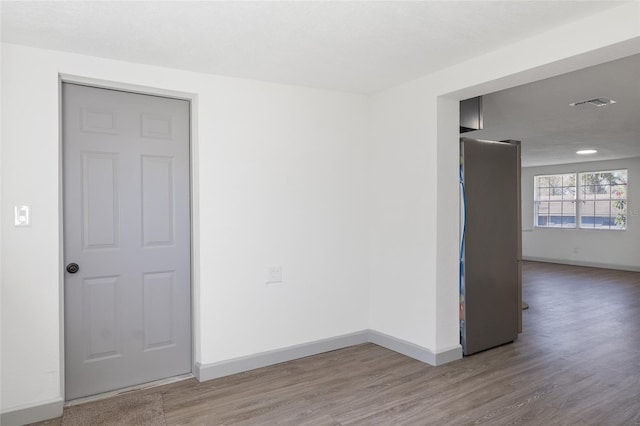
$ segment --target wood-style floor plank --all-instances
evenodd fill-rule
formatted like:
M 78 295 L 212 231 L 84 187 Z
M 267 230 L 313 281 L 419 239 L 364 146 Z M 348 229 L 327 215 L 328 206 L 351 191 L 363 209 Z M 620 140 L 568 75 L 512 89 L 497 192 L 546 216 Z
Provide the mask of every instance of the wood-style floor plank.
M 516 342 L 470 356 L 442 366 L 432 367 L 372 344 L 366 344 L 314 356 L 202 383 L 192 379 L 142 391 L 162 393 L 165 418 L 167 425 L 516 425 L 640 425 L 640 273 L 530 262 L 524 262 L 524 299 L 531 307 L 523 313 L 524 331 Z

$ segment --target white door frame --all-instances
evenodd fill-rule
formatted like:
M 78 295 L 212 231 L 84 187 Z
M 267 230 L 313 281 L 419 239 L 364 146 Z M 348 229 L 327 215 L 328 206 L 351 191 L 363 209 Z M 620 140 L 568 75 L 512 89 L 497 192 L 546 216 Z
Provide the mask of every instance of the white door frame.
M 196 351 L 199 346 L 198 336 L 199 324 L 197 320 L 199 293 L 199 223 L 198 137 L 197 132 L 198 102 L 198 95 L 194 93 L 183 92 L 120 82 L 110 81 L 75 75 L 60 73 L 58 77 L 58 91 L 59 131 L 58 154 L 59 222 L 58 226 L 59 244 L 59 260 L 60 270 L 59 283 L 60 365 L 60 392 L 64 399 L 65 392 L 65 342 L 64 317 L 65 313 L 64 298 L 64 217 L 63 154 L 62 121 L 63 117 L 62 102 L 62 83 L 78 84 L 98 88 L 117 90 L 139 94 L 165 97 L 188 101 L 190 106 L 189 117 L 190 134 L 189 141 L 190 214 L 191 222 L 190 232 L 191 310 L 191 373 L 195 374 Z

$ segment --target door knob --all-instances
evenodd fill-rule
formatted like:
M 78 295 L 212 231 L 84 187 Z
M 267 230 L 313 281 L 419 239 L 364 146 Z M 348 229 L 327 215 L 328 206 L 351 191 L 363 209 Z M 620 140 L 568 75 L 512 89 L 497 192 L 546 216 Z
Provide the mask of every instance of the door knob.
M 71 263 L 67 265 L 66 269 L 68 273 L 74 274 L 79 271 L 79 265 L 76 263 Z

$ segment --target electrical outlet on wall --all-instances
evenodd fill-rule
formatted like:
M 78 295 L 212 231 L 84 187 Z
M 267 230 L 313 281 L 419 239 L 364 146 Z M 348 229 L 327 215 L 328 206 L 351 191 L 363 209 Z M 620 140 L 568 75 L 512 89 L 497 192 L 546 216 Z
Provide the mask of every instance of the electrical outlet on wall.
M 272 283 L 278 283 L 282 282 L 282 267 L 280 266 L 273 266 L 267 268 L 267 273 L 266 282 L 267 284 Z
M 579 247 L 573 247 L 573 253 L 575 254 L 579 254 Z

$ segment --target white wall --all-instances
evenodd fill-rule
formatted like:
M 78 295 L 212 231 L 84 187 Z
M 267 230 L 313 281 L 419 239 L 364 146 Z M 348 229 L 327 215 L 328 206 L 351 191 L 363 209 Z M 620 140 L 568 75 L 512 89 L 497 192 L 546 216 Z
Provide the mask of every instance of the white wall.
M 620 160 L 580 163 L 539 167 L 522 168 L 522 197 L 523 257 L 533 259 L 566 263 L 616 267 L 625 269 L 640 270 L 640 200 L 640 158 Z M 628 214 L 627 229 L 623 231 L 611 231 L 580 229 L 567 229 L 539 228 L 534 227 L 534 175 L 607 170 L 616 170 L 618 169 L 628 169 Z
M 58 230 L 61 211 L 59 178 L 58 73 L 63 73 L 197 94 L 196 161 L 194 204 L 198 221 L 196 225 L 196 361 L 206 364 L 367 329 L 366 304 L 366 162 L 365 149 L 368 114 L 367 97 L 206 75 L 5 44 L 2 50 L 2 373 L 2 411 L 61 398 L 61 322 L 60 299 L 62 280 L 61 237 Z M 11 226 L 13 205 L 32 205 L 32 226 L 25 229 Z M 266 266 L 282 265 L 284 283 L 265 285 Z
M 373 328 L 441 353 L 459 344 L 458 313 L 458 243 L 459 233 L 458 210 L 458 105 L 456 101 L 531 82 L 640 52 L 640 4 L 624 5 L 505 47 L 376 95 L 372 100 L 371 174 L 373 189 L 371 193 L 372 235 L 370 251 L 370 322 Z M 609 31 L 594 32 L 591 28 L 603 26 Z

